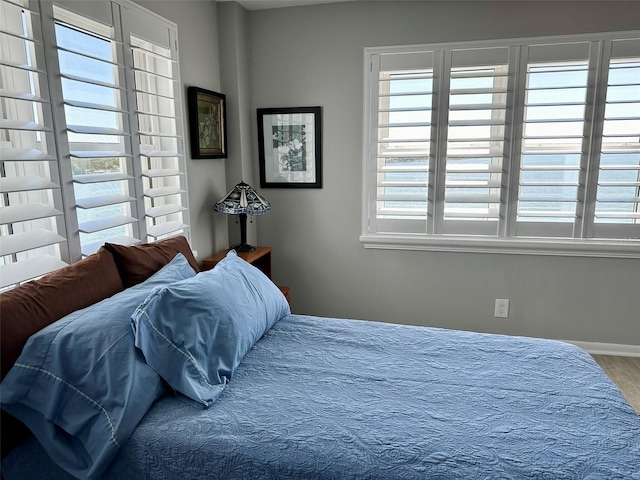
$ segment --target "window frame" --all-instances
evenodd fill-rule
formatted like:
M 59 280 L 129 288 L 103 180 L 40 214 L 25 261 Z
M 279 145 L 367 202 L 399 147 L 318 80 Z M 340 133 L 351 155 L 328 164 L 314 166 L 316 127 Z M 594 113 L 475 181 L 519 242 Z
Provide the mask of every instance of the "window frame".
M 378 62 L 381 55 L 409 54 L 423 52 L 433 52 L 436 61 L 444 62 L 442 50 L 485 48 L 503 48 L 516 49 L 517 57 L 515 61 L 509 60 L 509 83 L 514 82 L 516 89 L 524 88 L 521 82 L 526 82 L 527 62 L 522 61 L 520 50 L 529 45 L 582 42 L 600 43 L 640 38 L 640 30 L 579 35 L 533 37 L 472 42 L 461 42 L 364 48 L 363 63 L 364 92 L 363 105 L 363 173 L 362 220 L 360 240 L 365 248 L 520 254 L 632 258 L 640 258 L 640 236 L 635 238 L 576 238 L 544 236 L 514 236 L 519 188 L 520 165 L 525 105 L 509 104 L 507 127 L 515 132 L 512 136 L 508 130 L 504 138 L 512 143 L 502 167 L 500 219 L 497 235 L 458 233 L 433 233 L 433 228 L 423 231 L 419 228 L 405 231 L 377 229 L 377 214 L 378 136 L 377 132 L 379 72 L 390 70 L 379 69 L 374 62 Z M 433 210 L 443 210 L 446 153 L 438 150 L 446 150 L 447 126 L 445 121 L 445 128 L 438 126 L 432 130 L 429 163 L 429 176 L 434 175 L 436 183 L 430 180 L 428 192 L 428 216 L 424 220 L 425 224 L 443 223 L 442 217 L 433 218 Z M 590 188 L 586 196 L 577 196 L 587 201 L 582 211 L 589 215 L 594 215 L 595 201 L 594 184 L 598 182 L 599 164 L 588 171 L 584 170 L 585 160 L 583 157 L 580 169 L 580 188 Z M 590 82 L 595 81 L 592 94 L 598 99 L 594 107 L 597 111 L 605 107 L 607 86 L 600 77 L 609 72 L 609 64 L 600 69 L 598 78 L 589 78 Z M 584 124 L 601 134 L 584 136 L 582 140 L 590 146 L 586 154 L 601 144 L 602 121 L 589 123 L 585 120 Z M 444 79 L 448 86 L 442 91 L 434 84 L 433 97 L 450 95 L 450 76 Z M 449 107 L 447 99 L 435 98 L 432 104 L 433 109 Z M 601 51 L 591 52 L 589 58 L 590 66 L 593 57 L 602 58 Z M 443 118 L 448 119 L 448 115 L 438 117 L 434 111 L 433 122 Z M 518 97 L 513 94 L 508 97 L 507 103 Z M 588 95 L 584 104 L 592 100 Z M 434 197 L 440 198 L 440 202 L 435 202 Z M 597 72 L 589 72 L 592 77 Z

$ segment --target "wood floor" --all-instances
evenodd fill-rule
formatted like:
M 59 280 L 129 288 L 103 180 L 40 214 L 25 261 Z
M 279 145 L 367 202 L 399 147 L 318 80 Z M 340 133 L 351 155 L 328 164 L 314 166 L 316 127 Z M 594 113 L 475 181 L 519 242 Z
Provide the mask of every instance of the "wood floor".
M 599 355 L 591 355 L 594 359 L 618 387 L 633 408 L 640 414 L 640 357 L 630 357 Z

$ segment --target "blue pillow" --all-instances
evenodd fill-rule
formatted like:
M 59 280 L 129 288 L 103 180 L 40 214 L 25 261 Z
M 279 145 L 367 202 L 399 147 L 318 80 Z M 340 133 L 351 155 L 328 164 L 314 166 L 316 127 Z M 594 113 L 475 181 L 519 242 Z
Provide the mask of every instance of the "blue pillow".
M 174 389 L 193 400 L 207 407 L 215 401 L 231 378 L 234 371 L 244 356 L 268 329 L 279 320 L 290 313 L 289 305 L 279 288 L 258 269 L 240 258 L 232 250 L 214 269 L 199 273 L 195 277 L 157 289 L 136 310 L 132 317 L 132 325 L 135 332 L 135 344 L 143 353 L 148 364 Z
M 145 362 L 143 357 L 135 347 L 130 324 L 130 315 L 153 289 L 171 282 L 195 276 L 195 272 L 182 254 L 178 254 L 172 261 L 144 282 L 88 307 L 70 314 L 31 336 L 17 361 L 0 385 L 1 404 L 3 408 L 28 426 L 53 460 L 69 473 L 79 478 L 98 478 L 103 472 L 152 404 L 164 391 L 163 381 Z

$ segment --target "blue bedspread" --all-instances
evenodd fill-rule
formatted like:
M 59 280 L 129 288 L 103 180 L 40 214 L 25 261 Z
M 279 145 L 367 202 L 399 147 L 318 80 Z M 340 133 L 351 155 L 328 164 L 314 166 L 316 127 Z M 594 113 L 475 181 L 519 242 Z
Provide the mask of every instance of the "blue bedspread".
M 208 410 L 199 409 L 179 398 L 168 395 L 157 402 L 140 423 L 107 472 L 107 479 L 442 479 L 500 478 L 505 479 L 640 479 L 640 418 L 590 356 L 577 347 L 559 342 L 378 323 L 291 315 L 278 323 L 248 352 L 225 391 Z M 70 478 L 51 463 L 32 438 L 2 462 L 5 479 Z

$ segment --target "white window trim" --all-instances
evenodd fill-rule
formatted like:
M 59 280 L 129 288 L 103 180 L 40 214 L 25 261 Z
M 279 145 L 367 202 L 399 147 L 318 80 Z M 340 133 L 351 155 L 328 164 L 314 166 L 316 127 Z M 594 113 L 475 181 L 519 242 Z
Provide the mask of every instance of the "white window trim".
M 467 235 L 430 235 L 390 234 L 364 234 L 359 237 L 365 248 L 380 249 L 481 253 L 589 257 L 632 258 L 640 258 L 640 247 L 636 241 L 631 240 L 627 242 L 618 240 L 586 239 L 581 240 L 560 238 L 556 239 L 483 237 Z
M 364 47 L 363 58 L 363 75 L 364 81 L 363 104 L 363 135 L 362 220 L 360 241 L 366 249 L 374 249 L 512 254 L 586 257 L 625 258 L 640 258 L 640 239 L 596 239 L 513 237 L 440 234 L 391 233 L 369 232 L 370 215 L 375 215 L 374 186 L 370 180 L 376 170 L 371 161 L 370 151 L 377 139 L 372 137 L 371 118 L 372 112 L 377 110 L 376 100 L 371 95 L 372 84 L 371 67 L 372 55 L 387 53 L 408 53 L 416 51 L 433 50 L 437 48 L 470 48 L 471 42 L 451 42 L 446 43 L 384 47 Z M 640 31 L 622 31 L 590 34 L 516 38 L 473 42 L 474 47 L 498 47 L 508 45 L 527 45 L 537 42 L 548 42 L 595 41 L 612 39 L 639 38 Z

